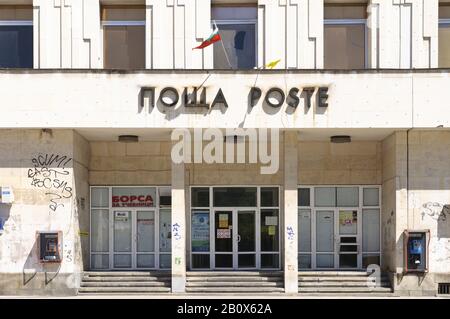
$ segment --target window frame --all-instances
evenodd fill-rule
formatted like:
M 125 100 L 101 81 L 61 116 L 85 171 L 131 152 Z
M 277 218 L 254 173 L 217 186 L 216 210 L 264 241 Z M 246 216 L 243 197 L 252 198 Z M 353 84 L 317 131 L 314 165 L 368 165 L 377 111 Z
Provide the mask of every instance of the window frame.
M 438 34 L 440 28 L 449 28 L 450 30 L 450 18 L 442 18 L 438 20 Z M 438 64 L 438 68 L 442 68 L 446 69 L 450 67 L 442 67 L 439 65 Z M 438 53 L 439 55 L 439 45 L 440 39 L 438 39 Z M 438 62 L 439 64 L 439 59 L 440 57 L 438 56 Z
M 254 25 L 255 29 L 255 65 L 252 69 L 258 68 L 258 20 L 256 19 L 239 19 L 233 20 L 227 19 L 213 20 L 212 18 L 211 23 L 211 28 L 214 29 L 215 25 L 217 25 L 219 30 L 219 34 L 220 34 L 220 30 L 219 25 Z M 214 66 L 214 56 L 213 59 L 213 68 L 216 69 Z M 239 71 L 239 68 L 235 69 Z
M 144 26 L 144 31 L 146 34 L 146 28 L 147 22 L 146 18 L 143 20 L 104 20 L 103 17 L 104 15 L 103 10 L 109 7 L 118 7 L 126 9 L 128 7 L 134 7 L 132 6 L 102 6 L 100 10 L 100 26 L 101 48 L 102 53 L 101 57 L 102 59 L 101 64 L 103 69 L 105 69 L 105 60 L 106 55 L 105 48 L 105 27 L 116 27 L 139 26 Z M 146 56 L 147 45 L 145 43 L 144 48 L 144 56 Z M 148 68 L 144 60 L 144 69 Z M 146 43 L 146 37 L 145 37 L 145 41 Z
M 0 20 L 0 27 L 9 26 L 16 26 L 23 27 L 25 26 L 32 27 L 32 32 L 33 36 L 32 40 L 32 44 L 33 50 L 35 45 L 34 33 L 34 29 L 33 18 L 30 19 L 32 20 Z M 33 69 L 35 64 L 34 59 L 35 61 L 34 52 L 32 52 L 32 65 L 31 69 Z M 28 69 L 25 67 L 19 67 L 22 69 Z
M 348 19 L 324 19 L 324 32 L 326 26 L 334 25 L 337 26 L 347 26 L 360 25 L 364 25 L 364 69 L 369 69 L 369 43 L 368 39 L 369 31 L 367 21 L 367 19 L 350 19 L 346 18 Z M 325 62 L 325 50 L 324 52 L 324 64 Z M 324 47 L 325 45 L 325 36 L 324 38 Z

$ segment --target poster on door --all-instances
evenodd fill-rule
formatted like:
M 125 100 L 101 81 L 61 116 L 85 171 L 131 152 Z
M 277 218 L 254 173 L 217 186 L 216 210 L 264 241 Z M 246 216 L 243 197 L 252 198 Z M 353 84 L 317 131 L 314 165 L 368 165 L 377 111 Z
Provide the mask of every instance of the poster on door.
M 217 229 L 217 239 L 227 239 L 231 238 L 231 230 L 229 229 Z
M 210 234 L 209 221 L 209 212 L 202 212 L 194 211 L 192 217 L 192 232 L 191 236 L 192 250 L 194 252 L 202 252 L 209 251 L 209 238 Z

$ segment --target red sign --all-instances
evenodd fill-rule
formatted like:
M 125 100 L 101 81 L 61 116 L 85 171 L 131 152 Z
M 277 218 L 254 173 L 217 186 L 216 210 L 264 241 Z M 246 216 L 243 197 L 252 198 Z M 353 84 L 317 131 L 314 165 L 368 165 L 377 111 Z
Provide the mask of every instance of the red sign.
M 112 206 L 115 207 L 152 207 L 153 205 L 153 199 L 151 195 L 124 195 L 120 196 L 112 196 Z

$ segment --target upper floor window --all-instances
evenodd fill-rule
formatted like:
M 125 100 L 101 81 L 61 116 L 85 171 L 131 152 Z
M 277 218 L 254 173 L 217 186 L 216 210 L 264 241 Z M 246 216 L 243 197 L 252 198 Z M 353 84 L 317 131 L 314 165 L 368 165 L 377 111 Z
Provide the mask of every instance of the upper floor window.
M 223 42 L 214 44 L 214 68 L 219 69 L 251 69 L 256 67 L 257 59 L 256 55 L 257 49 L 257 6 L 212 6 L 212 22 L 218 25 L 217 26 Z
M 0 68 L 33 68 L 33 13 L 32 6 L 0 6 Z
M 145 6 L 103 6 L 101 15 L 103 35 L 104 63 L 104 68 L 119 69 L 145 69 Z
M 440 6 L 439 11 L 439 68 L 450 68 L 450 3 Z
M 363 69 L 367 67 L 367 9 L 366 5 L 326 5 L 324 15 L 324 67 L 327 69 Z

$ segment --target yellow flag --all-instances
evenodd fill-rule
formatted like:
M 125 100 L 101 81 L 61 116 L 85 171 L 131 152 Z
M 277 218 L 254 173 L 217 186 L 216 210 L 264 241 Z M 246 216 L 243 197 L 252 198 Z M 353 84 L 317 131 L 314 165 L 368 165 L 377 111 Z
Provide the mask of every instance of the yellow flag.
M 282 60 L 280 59 L 272 61 L 266 65 L 266 68 L 274 69 L 273 68 Z

